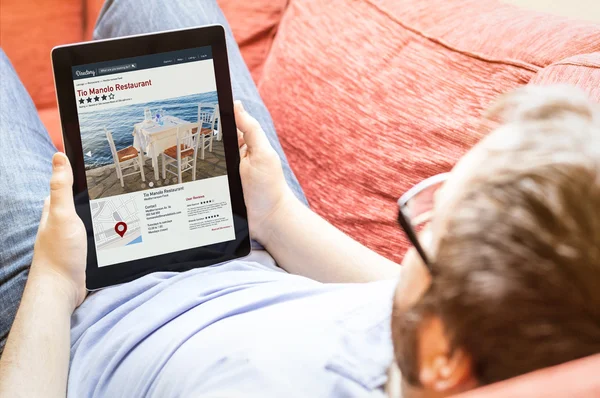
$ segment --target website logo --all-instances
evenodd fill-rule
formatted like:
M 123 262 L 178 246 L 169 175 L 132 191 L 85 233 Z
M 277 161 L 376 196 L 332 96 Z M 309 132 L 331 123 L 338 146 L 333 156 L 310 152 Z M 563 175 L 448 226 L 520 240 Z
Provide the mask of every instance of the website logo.
M 96 76 L 96 72 L 95 70 L 91 70 L 87 69 L 84 71 L 78 70 L 75 72 L 76 76 L 80 77 L 81 76 L 90 76 L 90 75 L 95 77 Z

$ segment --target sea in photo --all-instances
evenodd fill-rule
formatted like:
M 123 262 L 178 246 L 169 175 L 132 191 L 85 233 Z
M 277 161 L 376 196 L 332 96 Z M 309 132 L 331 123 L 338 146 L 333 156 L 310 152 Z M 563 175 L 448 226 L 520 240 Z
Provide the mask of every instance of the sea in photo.
M 191 123 L 198 121 L 198 103 L 214 104 L 218 103 L 217 91 L 206 93 L 198 94 L 158 101 L 154 101 L 115 108 L 79 114 L 79 121 L 82 140 L 83 154 L 91 153 L 91 156 L 84 155 L 86 170 L 113 164 L 112 154 L 103 128 L 111 131 L 117 150 L 132 145 L 134 125 L 144 120 L 144 109 L 149 108 L 154 114 L 161 108 L 166 116 L 174 116 Z

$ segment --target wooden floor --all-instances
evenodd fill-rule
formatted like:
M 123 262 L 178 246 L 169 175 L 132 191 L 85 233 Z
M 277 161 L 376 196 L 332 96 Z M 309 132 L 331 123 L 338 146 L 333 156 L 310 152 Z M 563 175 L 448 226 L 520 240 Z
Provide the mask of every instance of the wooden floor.
M 149 158 L 145 160 L 144 169 L 144 173 L 146 181 L 142 183 L 141 176 L 139 173 L 124 177 L 125 188 L 121 187 L 114 165 L 105 166 L 86 171 L 87 182 L 90 195 L 90 199 L 95 199 L 140 191 L 148 189 L 177 184 L 177 177 L 167 172 L 167 179 L 162 179 L 162 165 L 159 155 L 159 177 L 161 177 L 158 181 L 154 181 L 154 172 Z M 198 180 L 227 174 L 225 158 L 223 146 L 223 142 L 214 140 L 213 143 L 213 152 L 206 151 L 204 160 L 200 159 L 200 155 L 198 154 L 196 173 L 196 180 Z M 182 177 L 184 183 L 192 181 L 192 175 L 191 171 L 184 172 Z M 133 168 L 128 168 L 124 173 L 129 173 L 133 172 Z M 152 181 L 152 187 L 149 185 Z

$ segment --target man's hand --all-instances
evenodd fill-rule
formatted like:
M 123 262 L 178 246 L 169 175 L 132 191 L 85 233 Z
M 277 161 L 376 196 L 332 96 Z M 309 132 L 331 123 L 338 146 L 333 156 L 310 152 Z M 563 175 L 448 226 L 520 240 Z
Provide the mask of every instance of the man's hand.
M 73 175 L 69 162 L 64 154 L 58 152 L 52 159 L 53 171 L 50 183 L 50 196 L 45 202 L 34 250 L 32 265 L 17 314 L 8 337 L 4 353 L 0 361 L 0 397 L 35 397 L 64 398 L 66 393 L 69 359 L 70 335 L 70 321 L 73 310 L 85 299 L 86 234 L 83 224 L 75 211 L 72 192 Z
M 254 238 L 265 244 L 272 220 L 285 207 L 297 200 L 285 181 L 279 156 L 270 144 L 258 121 L 245 111 L 241 102 L 235 101 L 235 116 L 238 129 L 238 142 L 240 150 L 240 172 L 246 205 L 248 212 L 250 230 Z
M 245 111 L 241 103 L 235 102 L 235 112 L 241 160 L 240 172 L 248 214 L 250 229 L 255 239 L 262 243 L 277 262 L 279 266 L 288 272 L 307 277 L 323 282 L 366 282 L 398 277 L 400 267 L 363 246 L 338 230 L 301 203 L 294 195 L 285 180 L 279 156 L 272 147 L 258 122 Z
M 86 295 L 85 282 L 85 269 L 87 250 L 86 234 L 84 225 L 75 210 L 72 191 L 73 177 L 72 170 L 67 157 L 61 153 L 56 153 L 52 159 L 53 171 L 50 183 L 50 195 L 45 201 L 34 249 L 34 255 L 30 271 L 30 275 L 34 277 L 41 276 L 55 279 L 61 291 L 67 295 L 73 310 L 82 303 Z

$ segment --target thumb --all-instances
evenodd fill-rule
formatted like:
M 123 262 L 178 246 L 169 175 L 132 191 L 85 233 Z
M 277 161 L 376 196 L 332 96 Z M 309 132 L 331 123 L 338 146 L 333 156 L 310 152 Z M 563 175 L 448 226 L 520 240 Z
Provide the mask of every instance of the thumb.
M 62 153 L 58 152 L 53 155 L 52 162 L 53 169 L 50 181 L 50 214 L 63 214 L 68 212 L 74 210 L 73 195 L 72 191 L 73 177 L 72 170 L 68 158 Z
M 268 140 L 258 121 L 249 114 L 244 108 L 241 101 L 235 101 L 234 108 L 235 118 L 237 127 L 243 134 L 243 138 L 250 151 L 256 148 L 264 147 L 269 144 Z

